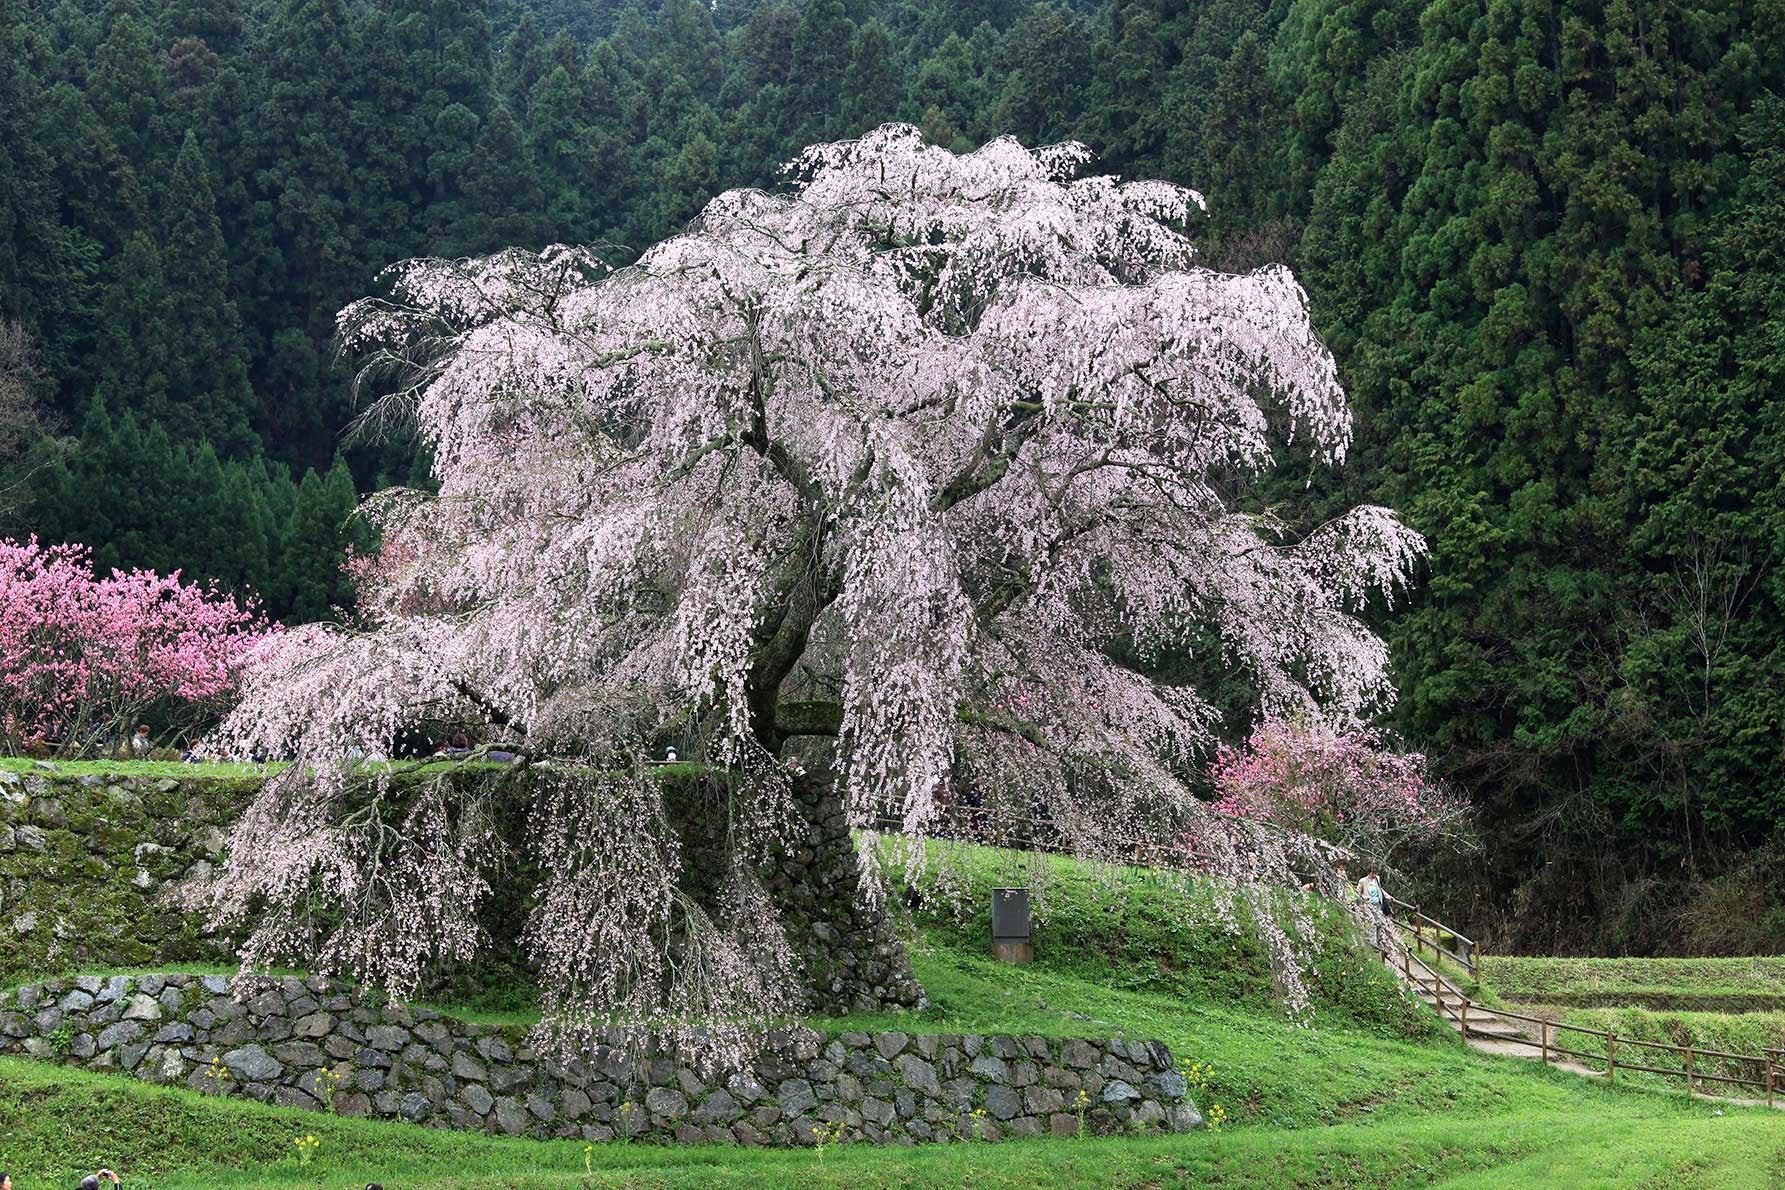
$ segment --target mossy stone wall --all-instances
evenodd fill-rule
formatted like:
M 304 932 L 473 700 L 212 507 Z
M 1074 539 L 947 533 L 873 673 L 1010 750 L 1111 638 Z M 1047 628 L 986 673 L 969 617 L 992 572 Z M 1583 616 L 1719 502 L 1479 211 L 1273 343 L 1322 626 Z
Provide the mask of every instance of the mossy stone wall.
M 229 939 L 206 936 L 201 918 L 168 906 L 160 895 L 166 884 L 221 859 L 227 825 L 252 793 L 252 781 L 67 775 L 43 767 L 23 774 L 0 770 L 0 985 L 66 971 L 119 969 L 182 962 L 231 963 L 235 954 Z
M 233 940 L 206 935 L 202 916 L 173 909 L 161 895 L 167 884 L 221 861 L 228 825 L 253 796 L 256 779 L 197 776 L 186 778 L 70 774 L 45 761 L 24 774 L 0 769 L 0 986 L 60 973 L 154 967 L 195 962 L 234 964 Z M 813 1011 L 831 1014 L 921 1005 L 924 994 L 891 923 L 880 909 L 860 904 L 855 853 L 844 812 L 828 781 L 813 778 L 797 785 L 794 796 L 808 833 L 800 844 L 780 852 L 764 877 L 782 911 L 790 942 L 806 966 Z M 444 974 L 436 991 L 489 998 L 493 984 L 518 988 L 528 982 L 522 957 L 511 949 L 488 955 L 471 970 Z M 517 939 L 531 901 L 533 873 L 519 864 L 487 907 L 485 925 L 493 939 Z M 700 830 L 725 820 L 698 802 L 703 780 L 672 794 L 672 803 L 687 811 L 691 866 L 723 870 L 719 859 L 705 856 Z M 525 805 L 524 786 L 510 800 L 517 816 Z M 490 779 L 471 772 L 461 779 Z

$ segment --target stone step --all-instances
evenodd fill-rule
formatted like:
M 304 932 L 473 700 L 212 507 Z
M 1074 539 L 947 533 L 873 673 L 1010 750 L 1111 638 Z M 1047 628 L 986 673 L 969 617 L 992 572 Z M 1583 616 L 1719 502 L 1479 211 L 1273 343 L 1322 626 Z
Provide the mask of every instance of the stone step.
M 1467 1037 L 1488 1042 L 1522 1042 L 1529 1039 L 1523 1028 L 1494 1015 L 1492 1011 L 1471 1002 L 1468 1013 Z M 1447 986 L 1443 990 L 1442 999 L 1427 986 L 1423 987 L 1414 982 L 1413 990 L 1421 1001 L 1439 1013 L 1450 1028 L 1462 1033 L 1462 1026 L 1457 1018 L 1461 993 Z
M 1420 995 L 1420 999 L 1429 1006 L 1436 1008 L 1439 1004 L 1438 998 L 1428 993 Z M 1444 1005 L 1453 1009 L 1460 1005 L 1459 997 L 1452 995 L 1446 995 L 1443 1000 Z M 1471 1002 L 1471 1012 L 1475 1012 L 1475 1005 Z
M 1468 1016 L 1468 1031 L 1471 1036 L 1518 1039 L 1526 1037 L 1522 1029 L 1510 1023 L 1491 1017 L 1481 1018 L 1473 1009 Z M 1452 1029 L 1461 1030 L 1461 1024 L 1454 1013 L 1445 1013 L 1445 1021 Z
M 1497 1017 L 1489 1010 L 1471 1004 L 1468 1014 L 1468 1032 L 1471 1037 L 1502 1040 L 1525 1040 L 1526 1034 L 1522 1027 Z M 1450 1027 L 1460 1031 L 1461 1023 L 1458 1019 L 1458 1002 L 1453 998 L 1447 998 L 1446 1006 L 1440 1010 L 1435 998 L 1428 993 L 1420 997 L 1428 1006 L 1439 1012 Z

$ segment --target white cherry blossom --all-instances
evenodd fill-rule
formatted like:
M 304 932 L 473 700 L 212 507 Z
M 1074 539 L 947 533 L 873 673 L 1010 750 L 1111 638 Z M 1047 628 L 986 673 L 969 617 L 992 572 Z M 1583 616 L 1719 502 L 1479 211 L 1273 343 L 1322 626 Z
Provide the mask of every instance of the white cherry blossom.
M 1194 688 L 1159 684 L 1132 660 L 1202 646 L 1247 676 L 1269 714 L 1351 720 L 1391 698 L 1385 649 L 1356 616 L 1365 597 L 1392 593 L 1424 547 L 1388 510 L 1363 507 L 1295 541 L 1278 522 L 1235 506 L 1233 493 L 1287 450 L 1337 465 L 1352 431 L 1333 360 L 1310 326 L 1304 290 L 1279 266 L 1236 277 L 1201 268 L 1189 232 L 1203 199 L 1170 183 L 1076 176 L 1089 157 L 1077 144 L 1030 151 L 1007 137 L 965 156 L 930 146 L 908 125 L 802 153 L 783 193 L 737 190 L 715 198 L 689 229 L 621 268 L 580 247 L 396 265 L 387 297 L 356 302 L 339 319 L 349 349 L 375 353 L 367 377 L 397 389 L 367 411 L 374 424 L 412 423 L 433 457 L 438 493 L 384 492 L 363 510 L 384 534 L 353 625 L 291 632 L 219 735 L 224 750 L 296 757 L 260 794 L 235 833 L 229 867 L 206 894 L 221 919 L 252 918 L 248 961 L 306 961 L 412 990 L 431 963 L 467 958 L 481 942 L 470 925 L 496 874 L 494 810 L 478 782 L 440 779 L 416 795 L 356 761 L 393 752 L 416 723 L 467 723 L 551 776 L 534 784 L 528 847 L 547 877 L 524 940 L 544 979 L 551 1026 L 571 1036 L 622 1023 L 711 1038 L 796 1006 L 791 960 L 755 873 L 768 847 L 791 831 L 786 788 L 801 755 L 829 767 L 857 825 L 922 837 L 963 801 L 1043 819 L 1082 854 L 1120 859 L 1137 838 L 1179 839 L 1197 807 L 1180 780 L 1211 742 L 1216 713 Z M 733 773 L 732 863 L 719 898 L 698 905 L 678 888 L 679 842 L 648 764 L 668 747 Z M 1264 866 L 1251 830 L 1210 832 L 1196 862 L 1229 875 L 1293 878 L 1286 851 Z

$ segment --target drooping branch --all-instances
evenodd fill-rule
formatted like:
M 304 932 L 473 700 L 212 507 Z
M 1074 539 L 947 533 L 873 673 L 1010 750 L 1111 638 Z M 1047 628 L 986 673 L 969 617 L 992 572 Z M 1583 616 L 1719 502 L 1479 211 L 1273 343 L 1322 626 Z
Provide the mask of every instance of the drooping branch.
M 306 627 L 225 727 L 230 746 L 298 759 L 250 808 L 212 905 L 239 917 L 267 910 L 267 946 L 317 905 L 445 872 L 477 880 L 481 855 L 455 835 L 451 788 L 432 818 L 394 825 L 436 864 L 393 869 L 389 838 L 339 817 L 341 782 L 360 779 L 342 757 L 384 751 L 449 697 L 550 764 L 524 847 L 559 878 L 542 894 L 528 933 L 554 1020 L 687 1022 L 693 1008 L 759 1024 L 779 1000 L 743 957 L 773 953 L 774 917 L 739 881 L 728 910 L 677 888 L 680 843 L 645 764 L 667 744 L 735 767 L 725 821 L 786 822 L 784 741 L 822 735 L 857 823 L 893 815 L 921 834 L 966 781 L 983 780 L 1055 817 L 1090 854 L 1193 803 L 1182 780 L 1214 737 L 1211 701 L 1111 658 L 1128 641 L 1143 652 L 1206 630 L 1268 713 L 1350 720 L 1391 698 L 1385 647 L 1354 614 L 1361 596 L 1401 581 L 1421 544 L 1385 510 L 1366 510 L 1293 549 L 1261 548 L 1274 529 L 1228 508 L 1234 488 L 1270 464 L 1285 424 L 1319 461 L 1337 461 L 1351 432 L 1333 361 L 1309 323 L 1306 296 L 1284 268 L 1228 277 L 1195 267 L 1183 216 L 1201 200 L 1177 185 L 1072 176 L 1088 155 L 1077 145 L 1033 151 L 1004 139 L 962 156 L 926 144 L 916 128 L 892 126 L 801 155 L 788 192 L 727 191 L 688 228 L 620 270 L 575 247 L 398 266 L 390 299 L 358 303 L 343 315 L 345 342 L 412 368 L 397 385 L 434 463 L 439 494 L 386 519 L 354 632 Z M 375 977 L 392 931 L 406 960 L 461 936 L 396 910 L 348 914 L 348 951 Z

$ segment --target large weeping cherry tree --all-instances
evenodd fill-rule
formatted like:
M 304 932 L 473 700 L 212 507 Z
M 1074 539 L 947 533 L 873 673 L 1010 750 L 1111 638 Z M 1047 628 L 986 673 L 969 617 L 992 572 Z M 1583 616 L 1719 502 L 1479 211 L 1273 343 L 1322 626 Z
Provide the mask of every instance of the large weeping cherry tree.
M 863 842 L 862 897 L 877 895 L 877 828 L 921 840 L 961 802 L 1037 817 L 1082 854 L 1115 858 L 1139 839 L 1190 840 L 1184 852 L 1240 887 L 1289 878 L 1312 853 L 1202 812 L 1182 781 L 1210 742 L 1219 716 L 1196 689 L 1149 678 L 1147 659 L 1195 646 L 1246 677 L 1265 714 L 1348 721 L 1391 697 L 1384 647 L 1356 617 L 1362 601 L 1402 580 L 1422 544 L 1384 508 L 1362 507 L 1294 540 L 1269 516 L 1235 510 L 1231 492 L 1285 448 L 1338 464 L 1351 426 L 1332 358 L 1310 328 L 1304 293 L 1285 268 L 1229 276 L 1200 268 L 1186 229 L 1203 200 L 1177 185 L 1077 176 L 1089 155 L 1077 144 L 1030 150 L 1006 138 L 965 156 L 925 145 L 915 127 L 886 126 L 858 140 L 814 147 L 792 163 L 787 193 L 734 190 L 627 268 L 575 247 L 396 265 L 388 297 L 357 302 L 340 316 L 344 337 L 392 391 L 367 416 L 414 423 L 433 457 L 438 493 L 382 492 L 363 509 L 383 533 L 352 623 L 287 633 L 220 732 L 225 749 L 296 757 L 259 792 L 234 833 L 229 864 L 202 893 L 221 922 L 247 920 L 246 962 L 303 962 L 411 991 L 432 965 L 474 955 L 501 834 L 477 781 L 398 782 L 358 757 L 389 753 L 416 722 L 470 722 L 532 772 L 523 851 L 543 875 L 523 940 L 541 980 L 548 1029 L 571 1041 L 623 1024 L 719 1053 L 801 1003 L 801 974 L 758 874 L 771 849 L 803 830 L 790 789 L 799 779 L 833 781 Z M 723 863 L 707 896 L 682 888 L 682 829 L 651 766 L 667 745 L 728 775 Z

